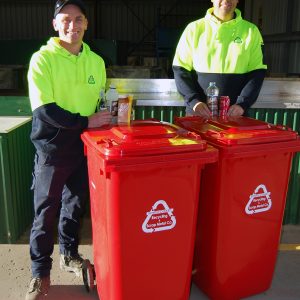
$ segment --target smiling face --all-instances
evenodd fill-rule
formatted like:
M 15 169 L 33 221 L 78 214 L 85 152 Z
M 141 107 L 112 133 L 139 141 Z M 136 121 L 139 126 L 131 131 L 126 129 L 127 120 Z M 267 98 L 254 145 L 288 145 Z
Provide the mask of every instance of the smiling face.
M 87 29 L 88 22 L 85 16 L 80 9 L 80 8 L 75 5 L 70 4 L 65 6 L 55 18 L 53 21 L 54 30 L 58 32 L 60 40 L 63 43 L 72 46 L 81 46 L 84 34 Z
M 215 16 L 221 20 L 226 21 L 227 21 L 231 20 L 234 16 L 234 11 L 238 3 L 238 0 L 211 0 L 212 4 L 213 2 L 214 11 L 213 11 Z

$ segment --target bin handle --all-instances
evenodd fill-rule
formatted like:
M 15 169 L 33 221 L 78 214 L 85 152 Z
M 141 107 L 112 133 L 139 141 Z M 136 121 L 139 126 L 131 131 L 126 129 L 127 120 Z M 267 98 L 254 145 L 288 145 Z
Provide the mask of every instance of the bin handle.
M 196 133 L 191 131 L 186 131 L 188 132 L 180 132 L 180 135 L 185 137 L 187 138 L 191 138 L 197 140 L 202 140 L 202 139 L 200 135 Z
M 206 134 L 209 136 L 216 135 L 220 135 L 220 132 L 215 130 L 210 129 L 206 131 Z
M 276 128 L 283 130 L 292 131 L 292 127 L 291 129 L 289 126 L 278 124 L 279 125 L 275 125 L 275 129 Z
M 98 146 L 100 144 L 104 144 L 104 146 L 108 148 L 112 148 L 113 146 L 113 140 L 112 140 L 108 138 L 104 138 L 104 139 L 99 140 L 101 141 L 97 141 Z

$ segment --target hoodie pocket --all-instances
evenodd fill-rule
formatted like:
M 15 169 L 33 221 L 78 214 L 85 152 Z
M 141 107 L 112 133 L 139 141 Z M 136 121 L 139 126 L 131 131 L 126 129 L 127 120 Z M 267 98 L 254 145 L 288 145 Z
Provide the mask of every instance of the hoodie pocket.
M 59 141 L 59 136 L 61 132 L 61 129 L 59 128 L 54 128 L 53 126 L 53 130 L 52 134 L 53 133 L 52 137 L 49 138 L 46 142 L 46 144 L 55 144 L 58 139 Z

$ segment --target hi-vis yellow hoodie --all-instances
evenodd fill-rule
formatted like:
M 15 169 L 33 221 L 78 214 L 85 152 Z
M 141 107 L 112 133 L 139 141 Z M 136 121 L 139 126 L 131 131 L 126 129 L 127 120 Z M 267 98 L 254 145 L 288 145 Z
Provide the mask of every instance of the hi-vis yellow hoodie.
M 199 101 L 204 102 L 206 101 L 205 91 L 211 81 L 216 83 L 220 90 L 220 95 L 230 96 L 231 104 L 239 104 L 245 111 L 256 101 L 263 82 L 267 66 L 264 64 L 262 47 L 263 45 L 263 39 L 257 27 L 253 24 L 243 19 L 239 10 L 235 9 L 235 18 L 227 22 L 222 22 L 213 15 L 213 8 L 208 9 L 205 17 L 190 23 L 185 29 L 178 43 L 173 62 L 173 66 L 174 76 L 178 91 L 184 96 L 187 114 L 193 114 L 193 108 Z
M 58 158 L 68 157 L 70 158 L 82 153 L 82 144 L 80 138 L 80 134 L 84 128 L 88 126 L 88 117 L 95 112 L 99 96 L 100 90 L 105 88 L 106 77 L 105 66 L 103 59 L 95 53 L 91 51 L 88 45 L 83 43 L 81 53 L 77 56 L 70 53 L 59 44 L 59 38 L 53 37 L 38 52 L 34 53 L 31 59 L 28 74 L 29 95 L 33 114 L 33 118 L 31 138 L 38 152 L 40 152 Z
M 36 52 L 32 57 L 28 75 L 29 93 L 32 109 L 33 110 L 43 105 L 55 102 L 60 107 L 74 113 L 79 113 L 83 116 L 88 116 L 95 112 L 100 90 L 104 89 L 106 80 L 105 66 L 103 59 L 93 52 L 92 52 L 87 44 L 83 43 L 83 49 L 81 54 L 77 56 L 70 53 L 59 44 L 59 38 L 51 38 L 46 45 L 41 47 L 40 51 Z

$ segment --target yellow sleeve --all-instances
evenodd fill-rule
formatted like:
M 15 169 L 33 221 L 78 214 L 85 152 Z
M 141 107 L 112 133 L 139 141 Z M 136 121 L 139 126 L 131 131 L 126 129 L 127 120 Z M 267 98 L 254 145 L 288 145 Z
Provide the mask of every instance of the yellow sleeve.
M 191 24 L 189 24 L 185 29 L 181 36 L 176 49 L 173 61 L 173 66 L 177 66 L 182 67 L 189 71 L 193 70 L 193 59 L 192 48 L 193 50 L 192 44 L 193 30 Z
M 257 27 L 255 25 L 253 32 L 253 39 L 251 45 L 251 56 L 249 61 L 248 72 L 258 69 L 267 69 L 267 65 L 265 63 L 264 65 L 263 52 L 263 46 L 264 46 L 262 37 Z
M 53 96 L 53 91 L 50 73 L 50 69 L 48 65 L 46 60 L 41 53 L 35 53 L 32 57 L 30 62 L 29 69 L 27 77 L 28 81 L 29 94 L 31 106 L 32 110 L 33 110 L 45 104 L 51 103 L 55 102 Z

